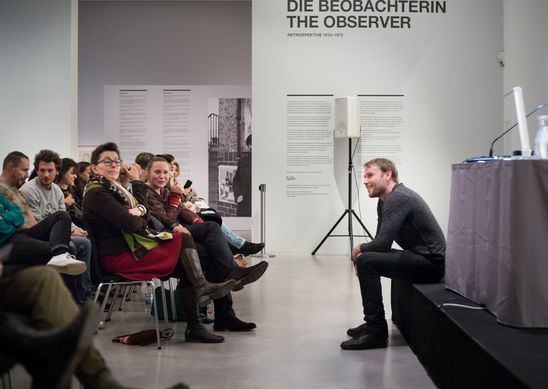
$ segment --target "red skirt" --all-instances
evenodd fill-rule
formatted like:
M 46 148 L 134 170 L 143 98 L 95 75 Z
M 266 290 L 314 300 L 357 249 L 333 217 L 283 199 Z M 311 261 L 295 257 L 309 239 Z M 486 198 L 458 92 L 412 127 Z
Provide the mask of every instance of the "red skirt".
M 111 273 L 119 275 L 129 280 L 139 281 L 154 278 L 166 277 L 172 274 L 179 259 L 179 255 L 182 244 L 182 233 L 173 233 L 173 239 L 161 242 L 158 246 L 151 250 L 140 260 L 136 260 L 130 250 L 121 254 L 101 257 L 101 262 L 104 269 Z

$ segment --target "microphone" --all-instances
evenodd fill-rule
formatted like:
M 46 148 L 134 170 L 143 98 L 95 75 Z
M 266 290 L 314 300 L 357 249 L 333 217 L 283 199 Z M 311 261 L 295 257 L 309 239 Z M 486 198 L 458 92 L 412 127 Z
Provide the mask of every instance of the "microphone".
M 496 142 L 519 124 L 519 121 L 518 121 L 496 138 L 495 138 L 491 144 L 489 151 L 489 158 L 493 158 L 493 151 L 494 145 Z M 538 106 L 528 113 L 525 117 L 527 118 L 539 110 L 547 106 L 548 106 L 548 103 L 546 103 Z

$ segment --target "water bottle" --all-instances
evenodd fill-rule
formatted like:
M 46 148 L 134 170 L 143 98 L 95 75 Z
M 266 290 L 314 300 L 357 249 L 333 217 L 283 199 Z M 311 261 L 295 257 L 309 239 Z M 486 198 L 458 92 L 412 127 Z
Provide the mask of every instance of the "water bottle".
M 152 305 L 153 301 L 153 288 L 151 284 L 147 284 L 144 291 L 145 309 L 148 314 L 151 310 Z
M 538 120 L 538 129 L 537 134 L 535 139 L 534 148 L 536 158 L 548 159 L 548 115 L 537 116 Z

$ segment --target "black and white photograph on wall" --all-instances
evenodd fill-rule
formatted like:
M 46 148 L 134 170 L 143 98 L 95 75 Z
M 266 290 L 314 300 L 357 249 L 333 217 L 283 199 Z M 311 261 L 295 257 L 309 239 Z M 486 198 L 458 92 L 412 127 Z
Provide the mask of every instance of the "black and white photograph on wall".
M 208 103 L 208 143 L 209 203 L 222 217 L 232 217 L 236 216 L 247 217 L 251 216 L 251 135 L 252 131 L 251 120 L 251 98 L 209 98 Z

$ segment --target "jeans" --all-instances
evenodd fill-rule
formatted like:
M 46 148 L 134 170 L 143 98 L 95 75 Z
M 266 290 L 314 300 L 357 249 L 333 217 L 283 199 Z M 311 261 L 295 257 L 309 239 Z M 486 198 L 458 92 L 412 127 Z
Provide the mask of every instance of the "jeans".
M 85 237 L 73 236 L 71 239 L 70 245 L 75 254 L 76 259 L 85 262 L 87 267 L 86 271 L 77 277 L 75 286 L 76 288 L 75 293 L 78 301 L 86 301 L 90 296 L 92 283 L 91 280 L 91 252 L 92 248 L 90 240 Z
M 221 230 L 225 237 L 228 243 L 235 247 L 239 249 L 240 248 L 244 245 L 245 241 L 245 239 L 237 234 L 233 231 L 224 223 L 221 226 Z
M 409 281 L 415 283 L 424 283 L 437 282 L 444 276 L 444 260 L 433 261 L 425 257 L 406 250 L 393 250 L 389 252 L 365 252 L 358 256 L 356 264 L 362 298 L 364 317 L 370 332 L 380 336 L 388 337 L 387 323 L 385 317 L 380 278 L 381 276 Z

